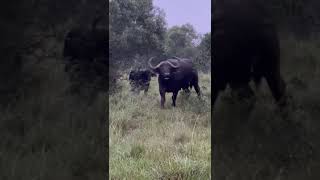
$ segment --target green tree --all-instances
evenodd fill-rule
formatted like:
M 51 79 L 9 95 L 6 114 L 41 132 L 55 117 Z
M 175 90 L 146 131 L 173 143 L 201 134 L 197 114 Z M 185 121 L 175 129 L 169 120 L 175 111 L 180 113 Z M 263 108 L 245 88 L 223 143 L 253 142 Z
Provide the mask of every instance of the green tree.
M 199 45 L 197 46 L 198 54 L 197 58 L 196 59 L 196 65 L 203 71 L 207 72 L 211 70 L 211 33 L 206 33 L 201 39 L 201 41 Z
M 116 64 L 121 63 L 132 64 L 132 58 L 138 55 L 141 56 L 149 56 L 163 53 L 163 44 L 166 30 L 165 26 L 166 24 L 164 19 L 165 15 L 160 9 L 154 7 L 151 0 L 133 0 L 129 1 L 117 0 L 109 1 L 109 20 L 110 18 L 109 27 L 110 32 L 109 41 L 109 51 L 110 63 Z
M 178 26 L 174 26 L 167 31 L 165 42 L 165 52 L 168 57 L 173 56 L 179 56 L 183 57 L 192 58 L 196 56 L 196 50 L 195 48 L 196 46 L 194 42 L 198 37 L 195 30 L 191 24 L 184 24 L 186 25 Z

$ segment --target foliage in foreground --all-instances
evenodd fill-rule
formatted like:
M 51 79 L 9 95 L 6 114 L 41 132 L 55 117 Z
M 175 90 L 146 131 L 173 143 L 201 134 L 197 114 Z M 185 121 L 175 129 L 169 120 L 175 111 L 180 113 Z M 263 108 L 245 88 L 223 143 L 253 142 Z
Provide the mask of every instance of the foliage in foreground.
M 99 94 L 96 99 L 92 99 L 90 106 L 84 98 L 66 93 L 71 84 L 68 80 L 68 76 L 64 72 L 64 65 L 48 58 L 37 64 L 33 64 L 26 67 L 25 71 L 33 78 L 29 84 L 29 91 L 25 93 L 23 97 L 17 100 L 5 108 L 0 108 L 0 135 L 1 139 L 0 146 L 0 179 L 60 179 L 64 180 L 77 179 L 104 179 L 107 171 L 105 160 L 106 154 L 105 150 L 106 140 L 103 133 L 106 127 L 106 94 Z
M 204 95 L 203 101 L 198 99 L 193 88 L 189 97 L 181 92 L 178 96 L 176 109 L 171 106 L 171 94 L 167 94 L 165 109 L 160 109 L 158 86 L 156 78 L 152 79 L 149 91 L 147 95 L 142 94 L 135 96 L 131 95 L 129 91 L 129 84 L 125 80 L 121 82 L 122 88 L 119 92 L 110 96 L 109 101 L 109 110 L 110 114 L 109 129 L 110 130 L 109 147 L 110 154 L 109 169 L 111 179 L 210 179 L 211 175 L 211 170 L 210 159 L 211 155 L 210 136 L 210 113 L 210 94 L 211 96 L 210 74 L 200 75 L 200 86 Z
M 291 36 L 281 35 L 281 53 L 282 73 L 287 84 L 288 93 L 292 96 L 287 107 L 281 110 L 273 101 L 269 88 L 265 81 L 260 89 L 255 89 L 256 96 L 246 100 L 240 100 L 228 91 L 224 92 L 216 103 L 213 113 L 213 127 L 212 131 L 215 143 L 213 145 L 214 170 L 213 179 L 219 179 L 223 178 L 232 179 L 260 179 L 264 180 L 275 179 L 295 180 L 302 179 L 318 179 L 319 175 L 319 154 L 320 145 L 318 140 L 320 136 L 319 112 L 320 108 L 319 103 L 320 82 L 319 75 L 320 61 L 318 60 L 319 54 L 319 49 L 318 42 L 312 39 L 300 41 Z

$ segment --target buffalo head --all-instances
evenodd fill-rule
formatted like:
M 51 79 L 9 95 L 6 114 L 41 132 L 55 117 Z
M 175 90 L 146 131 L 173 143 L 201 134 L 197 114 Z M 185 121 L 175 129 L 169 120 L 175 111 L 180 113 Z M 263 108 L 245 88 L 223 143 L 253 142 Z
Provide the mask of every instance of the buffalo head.
M 138 93 L 141 91 L 139 90 L 144 90 L 145 94 L 148 91 L 151 79 L 153 73 L 149 70 L 143 69 L 137 69 L 139 70 L 134 70 L 130 71 L 129 75 L 129 79 L 131 87 L 131 91 L 134 92 Z
M 168 80 L 172 78 L 172 74 L 179 68 L 179 66 L 176 62 L 176 65 L 175 62 L 168 60 L 160 62 L 158 65 L 154 66 L 151 63 L 151 62 L 154 57 L 153 57 L 149 59 L 149 66 L 152 70 L 158 74 L 159 74 L 159 77 L 164 80 Z
M 92 28 L 88 28 L 80 27 L 71 29 L 66 35 L 64 43 L 63 56 L 66 57 L 71 57 L 72 60 L 76 59 L 79 60 L 91 61 L 96 58 L 101 57 L 107 57 L 107 47 L 108 37 L 107 28 L 104 28 L 104 26 L 100 27 L 98 25 L 100 21 L 104 20 L 105 16 L 100 16 L 95 18 L 92 24 Z
M 221 91 L 224 91 L 228 85 L 233 90 L 241 91 L 246 90 L 245 96 L 249 96 L 253 95 L 252 90 L 248 83 L 253 79 L 258 87 L 262 78 L 266 79 L 274 98 L 279 104 L 285 104 L 286 98 L 286 86 L 280 72 L 280 43 L 276 25 L 272 22 L 271 17 L 266 16 L 264 8 L 254 1 L 249 0 L 239 1 L 232 0 L 228 1 L 221 0 L 217 0 L 215 7 L 219 11 L 213 11 L 213 24 L 214 28 L 213 35 L 213 66 L 212 73 L 214 78 L 212 82 L 213 92 L 213 106 Z
M 89 88 L 93 87 L 104 91 L 107 90 L 105 80 L 109 79 L 108 78 L 108 73 L 106 73 L 108 68 L 108 58 L 107 53 L 108 35 L 107 30 L 106 23 L 101 21 L 107 18 L 103 15 L 94 19 L 91 28 L 87 27 L 74 27 L 67 32 L 64 42 L 63 53 L 64 58 L 65 56 L 65 71 L 69 73 L 71 80 L 75 82 L 75 86 L 74 89 L 79 89 L 80 85 L 77 84 L 90 84 Z
M 158 78 L 160 97 L 161 95 L 161 106 L 163 109 L 165 101 L 165 92 L 173 92 L 172 101 L 172 105 L 175 106 L 176 104 L 176 100 L 179 90 L 183 89 L 187 90 L 188 88 L 193 86 L 197 93 L 200 98 L 200 89 L 198 83 L 198 75 L 197 71 L 193 66 L 192 61 L 188 59 L 181 59 L 174 56 L 174 59 L 170 59 L 160 62 L 157 66 L 153 66 L 151 62 L 153 57 L 148 60 L 150 69 L 159 75 Z

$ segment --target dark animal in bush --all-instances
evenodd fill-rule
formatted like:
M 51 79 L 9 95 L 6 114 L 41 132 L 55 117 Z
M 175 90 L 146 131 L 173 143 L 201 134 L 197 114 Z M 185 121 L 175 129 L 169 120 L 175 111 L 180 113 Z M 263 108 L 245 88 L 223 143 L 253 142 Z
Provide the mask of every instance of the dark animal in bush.
M 228 83 L 232 89 L 247 89 L 247 95 L 251 95 L 254 93 L 249 86 L 249 82 L 252 78 L 258 87 L 262 78 L 265 78 L 271 90 L 273 96 L 278 103 L 285 103 L 285 97 L 286 86 L 280 74 L 280 50 L 279 39 L 274 24 L 266 18 L 263 10 L 251 1 L 242 1 L 232 0 L 226 1 L 220 0 L 216 0 L 213 22 L 213 67 L 212 71 L 213 77 L 213 104 L 215 103 L 220 91 L 224 90 Z
M 189 59 L 183 59 L 175 57 L 175 59 L 170 59 L 160 62 L 158 65 L 154 66 L 151 63 L 153 57 L 148 60 L 150 69 L 158 74 L 159 91 L 161 98 L 161 108 L 164 108 L 165 98 L 165 92 L 173 92 L 172 101 L 172 105 L 176 107 L 176 100 L 179 90 L 183 89 L 187 92 L 192 85 L 200 98 L 200 88 L 198 84 L 198 72 L 194 67 L 192 61 Z
M 81 28 L 76 28 L 69 31 L 66 36 L 64 44 L 64 48 L 63 53 L 64 57 L 70 57 L 72 61 L 73 60 L 75 59 L 80 60 L 91 60 L 94 58 L 102 56 L 107 57 L 107 49 L 108 51 L 107 45 L 108 41 L 107 34 L 107 30 L 103 28 L 97 28 L 97 25 L 99 21 L 103 18 L 103 16 L 99 16 L 101 17 L 96 18 L 93 23 L 91 29 Z
M 154 76 L 156 75 L 149 70 L 144 69 L 140 69 L 138 70 L 134 70 L 130 71 L 129 75 L 129 79 L 131 87 L 131 91 L 135 92 L 139 92 L 143 89 L 146 94 L 149 88 L 150 82 L 152 76 Z
M 71 86 L 73 90 L 79 91 L 81 87 L 88 87 L 92 89 L 107 91 L 108 71 L 108 58 L 107 51 L 108 37 L 106 24 L 100 22 L 106 17 L 100 16 L 94 20 L 91 28 L 75 28 L 69 31 L 66 36 L 64 44 L 63 55 L 66 60 L 66 64 L 65 69 L 70 75 L 72 82 L 76 87 Z M 97 26 L 102 23 L 103 27 Z

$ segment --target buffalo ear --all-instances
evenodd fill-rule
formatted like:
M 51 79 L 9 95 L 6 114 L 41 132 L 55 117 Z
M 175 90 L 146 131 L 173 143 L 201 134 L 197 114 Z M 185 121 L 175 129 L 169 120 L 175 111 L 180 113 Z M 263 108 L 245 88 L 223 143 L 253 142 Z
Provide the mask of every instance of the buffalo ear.
M 159 72 L 159 68 L 154 68 L 156 69 L 151 69 L 150 73 L 151 71 L 151 74 L 159 74 L 160 70 Z

